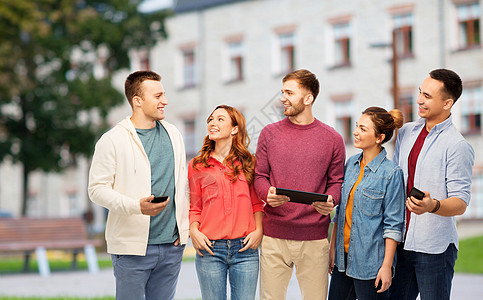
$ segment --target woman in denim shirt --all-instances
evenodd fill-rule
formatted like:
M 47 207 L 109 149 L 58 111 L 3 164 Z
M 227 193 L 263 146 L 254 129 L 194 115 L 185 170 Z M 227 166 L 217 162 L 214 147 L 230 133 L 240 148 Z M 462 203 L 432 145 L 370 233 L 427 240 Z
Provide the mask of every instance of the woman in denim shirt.
M 346 163 L 344 181 L 342 186 L 341 201 L 336 210 L 329 254 L 329 272 L 332 276 L 329 291 L 329 299 L 388 299 L 387 290 L 391 284 L 394 265 L 394 257 L 397 243 L 402 241 L 405 209 L 405 196 L 403 174 L 400 168 L 394 163 L 386 158 L 386 151 L 382 145 L 391 139 L 395 129 L 401 127 L 403 123 L 402 113 L 398 110 L 387 111 L 378 107 L 370 107 L 363 112 L 353 133 L 355 147 L 362 149 L 362 153 L 350 157 Z

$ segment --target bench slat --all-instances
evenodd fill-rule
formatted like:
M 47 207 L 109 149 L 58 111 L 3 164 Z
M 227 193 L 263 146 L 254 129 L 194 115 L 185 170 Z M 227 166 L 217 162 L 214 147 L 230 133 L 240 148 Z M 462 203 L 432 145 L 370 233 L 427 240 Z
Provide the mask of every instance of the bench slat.
M 81 249 L 87 245 L 91 245 L 96 247 L 101 245 L 101 241 L 97 240 L 73 240 L 69 241 L 50 241 L 28 242 L 0 243 L 0 251 L 33 251 L 39 247 L 43 247 L 47 249 Z
M 88 268 L 91 273 L 97 273 L 99 270 L 94 246 L 101 246 L 101 240 L 89 240 L 84 222 L 81 218 L 57 218 L 53 219 L 31 218 L 6 218 L 0 220 L 0 252 L 36 252 L 38 261 L 39 273 L 43 276 L 50 276 L 50 269 L 46 253 L 46 249 L 57 249 L 61 250 L 72 249 L 84 249 L 87 258 Z
M 43 247 L 49 249 L 66 249 L 81 248 L 87 245 L 100 246 L 102 241 L 96 240 L 89 240 L 84 222 L 81 218 L 53 218 L 49 219 L 39 218 L 7 218 L 5 219 L 0 219 L 0 251 L 31 251 L 39 247 Z
M 23 241 L 28 242 L 50 240 L 73 240 L 78 239 L 83 240 L 87 240 L 87 234 L 84 222 L 81 218 L 66 218 L 48 219 L 26 218 L 16 218 L 14 219 L 0 219 L 0 243 L 7 243 Z

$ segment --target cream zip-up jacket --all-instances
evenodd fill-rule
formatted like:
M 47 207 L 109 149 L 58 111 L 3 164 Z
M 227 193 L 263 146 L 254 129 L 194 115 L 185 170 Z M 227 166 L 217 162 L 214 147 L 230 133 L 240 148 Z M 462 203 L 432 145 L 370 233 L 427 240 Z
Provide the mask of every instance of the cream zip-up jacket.
M 148 241 L 150 222 L 150 216 L 141 214 L 140 199 L 151 195 L 151 172 L 150 163 L 130 117 L 127 117 L 103 135 L 96 144 L 89 175 L 88 193 L 91 200 L 109 210 L 105 233 L 107 244 L 107 252 L 113 254 L 137 255 L 145 256 Z M 181 244 L 186 244 L 189 237 L 189 199 L 187 195 L 187 169 L 184 143 L 180 132 L 171 124 L 162 120 L 161 123 L 168 133 L 173 147 L 175 164 L 175 194 L 176 220 Z

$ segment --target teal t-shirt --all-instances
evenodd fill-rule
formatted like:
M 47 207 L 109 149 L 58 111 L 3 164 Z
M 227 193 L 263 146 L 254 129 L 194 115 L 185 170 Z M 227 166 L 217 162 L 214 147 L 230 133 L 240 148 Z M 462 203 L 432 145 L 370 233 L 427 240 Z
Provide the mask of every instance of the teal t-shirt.
M 178 233 L 176 221 L 174 195 L 175 197 L 175 179 L 174 172 L 175 168 L 174 161 L 174 153 L 170 138 L 166 130 L 160 122 L 156 122 L 156 126 L 150 129 L 135 129 L 142 143 L 151 165 L 151 193 L 156 196 L 169 196 L 170 200 L 165 209 L 156 216 L 151 216 L 148 244 L 156 244 L 173 243 L 178 237 Z

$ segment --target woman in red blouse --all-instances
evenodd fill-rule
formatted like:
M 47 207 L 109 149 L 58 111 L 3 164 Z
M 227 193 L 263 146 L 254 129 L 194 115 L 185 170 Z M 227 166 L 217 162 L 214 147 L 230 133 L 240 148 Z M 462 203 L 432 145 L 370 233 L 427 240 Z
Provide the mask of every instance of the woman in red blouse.
M 263 203 L 257 196 L 253 187 L 255 158 L 248 150 L 249 140 L 243 115 L 233 107 L 220 105 L 212 112 L 207 121 L 208 134 L 205 138 L 200 154 L 191 160 L 188 167 L 188 172 L 190 191 L 190 234 L 196 253 L 196 268 L 203 299 L 227 299 L 227 274 L 229 279 L 232 299 L 255 299 L 259 267 L 258 247 L 263 235 L 262 225 Z

